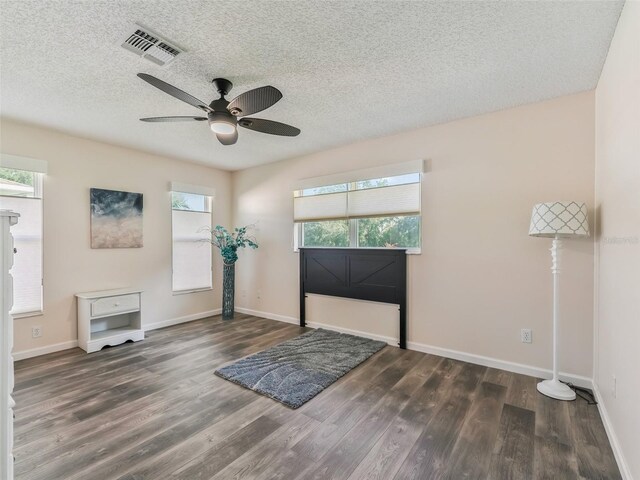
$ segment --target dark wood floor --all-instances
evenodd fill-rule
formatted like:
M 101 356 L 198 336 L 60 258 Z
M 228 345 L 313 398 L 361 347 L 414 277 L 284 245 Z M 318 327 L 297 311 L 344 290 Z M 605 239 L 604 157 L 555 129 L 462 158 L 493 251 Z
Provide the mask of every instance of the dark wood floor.
M 293 410 L 213 375 L 214 368 L 302 333 L 304 328 L 240 314 L 232 323 L 216 317 L 150 332 L 144 342 L 116 347 L 89 355 L 77 349 L 16 362 L 16 480 L 118 479 L 382 479 L 444 478 L 451 479 L 616 479 L 620 476 L 596 407 L 580 399 L 571 403 L 554 401 L 536 393 L 534 378 L 388 346 L 298 410 Z

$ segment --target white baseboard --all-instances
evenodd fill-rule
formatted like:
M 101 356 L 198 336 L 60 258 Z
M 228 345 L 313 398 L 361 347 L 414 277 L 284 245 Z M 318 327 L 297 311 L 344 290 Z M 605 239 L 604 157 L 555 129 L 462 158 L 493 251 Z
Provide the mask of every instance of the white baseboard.
M 634 480 L 621 448 L 620 443 L 616 435 L 601 394 L 596 382 L 594 380 L 593 385 L 593 390 L 602 421 L 610 443 L 623 480 Z
M 78 347 L 78 340 L 74 340 L 65 342 L 13 353 L 14 360 L 17 361 L 69 349 Z M 212 310 L 198 313 L 166 320 L 159 322 L 143 325 L 144 330 L 153 330 L 196 320 L 220 314 L 223 309 L 220 308 Z
M 494 368 L 544 379 L 552 379 L 552 371 L 547 369 L 498 359 L 415 342 L 407 342 L 408 349 Z M 315 322 L 307 322 L 307 326 L 311 328 L 321 328 L 383 341 L 392 346 L 398 346 L 398 339 L 356 330 Z M 299 324 L 298 318 L 239 307 L 235 311 L 288 323 Z M 592 389 L 593 385 L 592 379 L 584 376 L 577 375 L 560 372 L 560 379 L 580 387 Z
M 205 318 L 221 314 L 222 310 L 221 308 L 217 308 L 209 311 L 201 312 L 180 317 L 169 319 L 162 321 L 149 324 L 144 324 L 143 327 L 145 331 L 158 329 Z
M 434 346 L 415 342 L 408 342 L 407 346 L 409 349 L 445 357 L 479 365 L 490 367 L 544 379 L 548 379 L 552 378 L 552 371 L 547 369 L 489 357 Z M 578 375 L 560 372 L 559 376 L 562 381 L 569 382 L 580 387 L 592 389 L 593 383 L 591 378 Z
M 15 352 L 12 355 L 15 361 L 22 360 L 38 356 L 56 352 L 73 348 L 78 347 L 78 343 L 77 339 L 72 341 L 64 342 L 60 343 L 37 348 Z
M 294 317 L 276 314 L 268 312 L 259 311 L 242 307 L 236 307 L 235 311 L 246 314 L 260 317 L 279 321 L 292 324 L 299 325 L 299 319 Z

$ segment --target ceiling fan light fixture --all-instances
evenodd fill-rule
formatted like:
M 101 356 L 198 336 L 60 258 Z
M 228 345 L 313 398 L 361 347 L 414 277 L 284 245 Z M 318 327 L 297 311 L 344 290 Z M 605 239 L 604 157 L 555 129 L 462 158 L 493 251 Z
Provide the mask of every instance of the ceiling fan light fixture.
M 236 129 L 236 119 L 232 116 L 227 113 L 221 112 L 214 112 L 209 115 L 209 124 L 211 129 L 215 134 L 220 135 L 230 135 L 235 133 Z
M 211 130 L 216 134 L 223 135 L 229 135 L 234 133 L 236 129 L 234 125 L 229 123 L 223 122 L 211 122 L 210 125 Z

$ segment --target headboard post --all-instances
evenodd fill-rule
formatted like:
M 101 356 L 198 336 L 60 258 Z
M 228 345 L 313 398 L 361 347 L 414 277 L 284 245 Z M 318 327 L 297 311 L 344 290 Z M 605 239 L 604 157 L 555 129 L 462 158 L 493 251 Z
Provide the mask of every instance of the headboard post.
M 306 299 L 304 276 L 304 264 L 305 260 L 304 253 L 303 249 L 300 249 L 300 253 L 299 280 L 299 291 L 300 299 L 299 297 L 300 313 L 300 327 L 306 327 L 306 306 L 305 297 Z

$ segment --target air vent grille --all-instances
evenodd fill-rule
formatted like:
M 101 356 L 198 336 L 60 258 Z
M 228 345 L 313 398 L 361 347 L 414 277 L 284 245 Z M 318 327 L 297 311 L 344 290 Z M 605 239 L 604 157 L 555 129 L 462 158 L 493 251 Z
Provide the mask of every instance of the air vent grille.
M 174 44 L 154 33 L 149 29 L 140 25 L 135 24 L 132 30 L 127 35 L 122 44 L 122 47 L 160 66 L 166 65 L 175 59 L 175 57 L 184 51 Z

